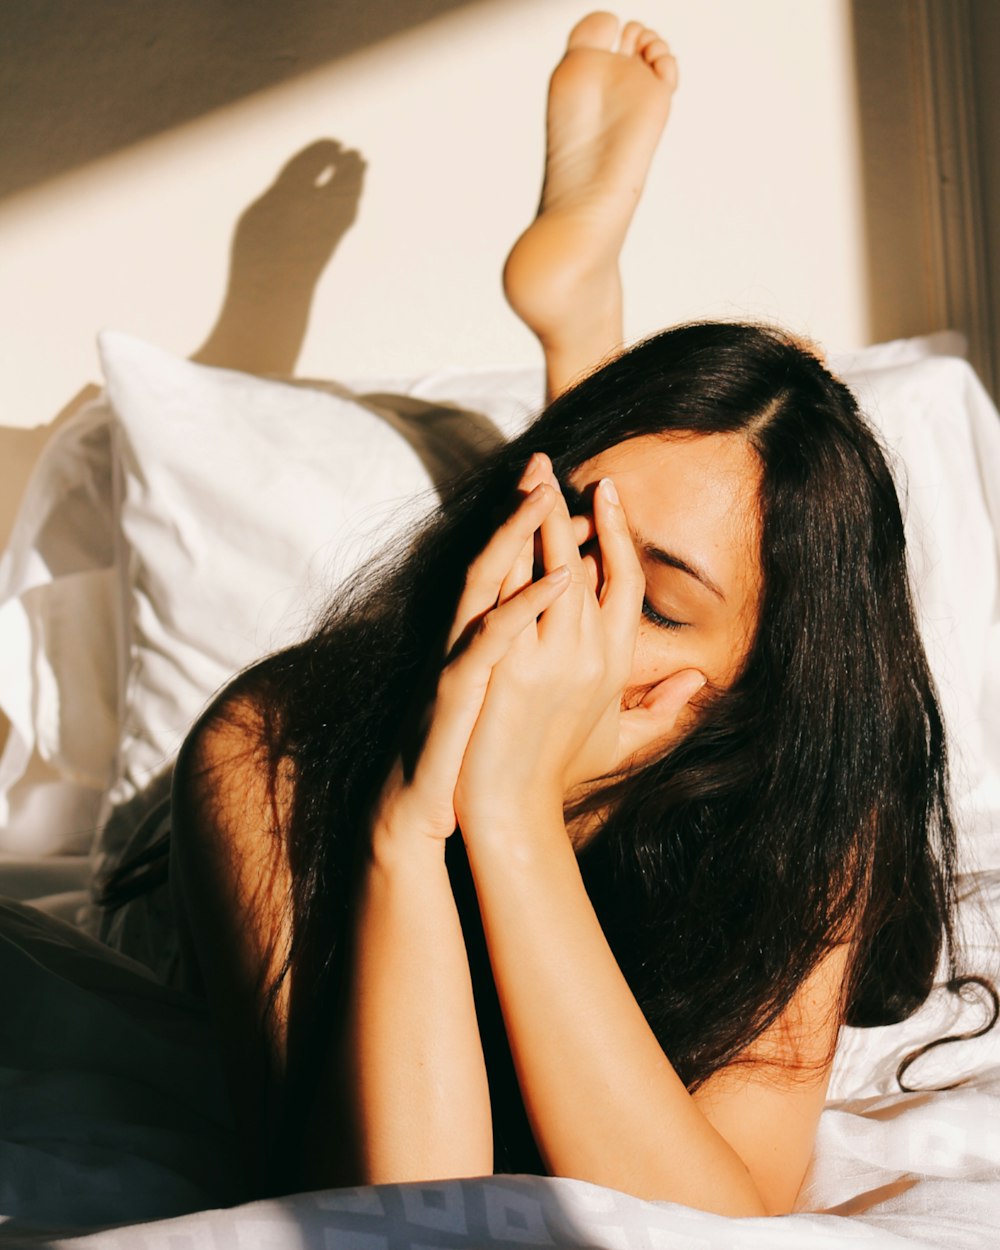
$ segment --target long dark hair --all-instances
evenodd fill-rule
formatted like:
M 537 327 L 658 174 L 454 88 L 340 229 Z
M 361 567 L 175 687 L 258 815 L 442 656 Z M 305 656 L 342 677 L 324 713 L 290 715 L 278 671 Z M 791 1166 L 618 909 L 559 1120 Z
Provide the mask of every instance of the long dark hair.
M 607 784 L 588 802 L 607 816 L 578 858 L 589 895 L 619 964 L 672 1065 L 692 1092 L 741 1053 L 777 1019 L 803 980 L 835 943 L 853 938 L 841 1020 L 860 1028 L 899 1022 L 925 1002 L 944 956 L 951 990 L 977 980 L 998 1001 L 988 980 L 960 976 L 955 938 L 955 845 L 941 716 L 909 596 L 902 517 L 886 458 L 848 388 L 796 340 L 773 327 L 703 322 L 672 329 L 639 343 L 559 397 L 527 430 L 449 488 L 443 506 L 403 554 L 389 556 L 338 597 L 310 638 L 244 676 L 268 714 L 267 744 L 274 764 L 292 762 L 296 782 L 288 845 L 293 867 L 294 942 L 285 971 L 300 957 L 315 969 L 317 1016 L 296 1068 L 303 1099 L 326 1049 L 341 994 L 356 848 L 401 734 L 430 685 L 468 564 L 487 541 L 531 451 L 546 451 L 563 481 L 580 464 L 616 444 L 642 435 L 742 433 L 759 457 L 763 592 L 759 623 L 738 680 L 711 700 L 688 737 L 667 755 Z M 449 865 L 461 907 L 484 1032 L 503 1034 L 460 838 L 449 841 Z M 490 1076 L 504 1090 L 494 1101 L 500 1164 L 532 1171 L 525 1126 L 498 1109 L 517 1086 L 497 1039 Z

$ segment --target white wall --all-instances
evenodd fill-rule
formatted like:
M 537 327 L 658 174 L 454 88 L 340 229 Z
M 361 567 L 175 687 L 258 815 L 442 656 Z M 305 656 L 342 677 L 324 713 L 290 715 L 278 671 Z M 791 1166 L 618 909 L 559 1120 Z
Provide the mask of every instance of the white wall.
M 534 361 L 534 344 L 503 304 L 498 275 L 507 247 L 534 210 L 540 182 L 545 82 L 570 26 L 588 7 L 579 0 L 481 0 L 0 200 L 0 423 L 27 426 L 48 422 L 86 382 L 99 380 L 93 336 L 100 327 L 120 327 L 185 355 L 202 345 L 223 303 L 234 226 L 292 156 L 325 137 L 359 150 L 367 163 L 357 220 L 321 273 L 297 367 L 301 375 L 340 377 L 422 371 L 441 365 Z M 628 13 L 658 26 L 673 44 L 681 66 L 682 88 L 624 259 L 630 336 L 693 316 L 755 316 L 779 319 L 837 349 L 867 342 L 869 326 L 849 0 L 635 0 Z M 291 365 L 313 282 L 350 198 L 306 181 L 282 186 L 243 228 L 241 274 L 227 324 L 205 356 L 267 370 Z M 113 109 L 116 85 L 92 40 L 79 103 L 84 127 L 92 91 Z M 221 44 L 202 50 L 204 73 L 224 73 L 233 49 Z M 89 23 L 102 0 L 72 20 Z M 268 324 L 278 345 L 268 352 Z

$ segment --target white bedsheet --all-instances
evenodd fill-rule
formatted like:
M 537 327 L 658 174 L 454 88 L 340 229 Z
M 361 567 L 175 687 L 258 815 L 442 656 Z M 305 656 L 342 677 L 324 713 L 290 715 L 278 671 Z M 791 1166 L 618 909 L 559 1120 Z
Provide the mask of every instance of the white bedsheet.
M 256 1250 L 466 1247 L 550 1246 L 766 1250 L 848 1247 L 948 1247 L 991 1250 L 1000 1243 L 1000 1036 L 990 1035 L 965 1044 L 973 1075 L 957 1089 L 926 1093 L 893 1093 L 829 1102 L 821 1116 L 812 1166 L 793 1216 L 732 1220 L 672 1204 L 647 1202 L 577 1181 L 535 1177 L 494 1177 L 442 1183 L 327 1191 L 239 1205 L 233 1172 L 234 1142 L 225 1108 L 220 1060 L 198 1003 L 159 984 L 139 965 L 118 955 L 73 927 L 21 904 L 0 900 L 0 981 L 19 1007 L 0 1018 L 0 1210 L 11 1216 L 0 1225 L 0 1245 L 66 1245 L 114 1250 Z M 1000 903 L 999 873 L 990 880 L 989 901 Z
M 914 1250 L 996 1250 L 1000 1234 L 1000 1067 L 980 1074 L 968 1089 L 930 1096 L 902 1095 L 867 1105 L 834 1106 L 823 1113 L 820 1130 L 820 1160 L 812 1184 L 819 1211 L 764 1219 L 730 1219 L 667 1203 L 646 1202 L 577 1180 L 531 1177 L 499 1177 L 318 1192 L 89 1234 L 48 1237 L 43 1244 L 85 1250 L 368 1250 L 521 1250 L 525 1247 L 586 1247 L 600 1250 Z M 0 1225 L 0 1246 L 25 1246 L 39 1243 Z

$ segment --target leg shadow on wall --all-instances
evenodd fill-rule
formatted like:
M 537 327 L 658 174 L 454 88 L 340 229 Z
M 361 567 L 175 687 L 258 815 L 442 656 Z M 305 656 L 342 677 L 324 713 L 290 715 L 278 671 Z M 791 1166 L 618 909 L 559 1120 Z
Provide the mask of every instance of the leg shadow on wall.
M 333 253 L 357 216 L 366 164 L 359 153 L 330 138 L 311 143 L 288 161 L 269 188 L 243 212 L 234 231 L 227 292 L 219 316 L 206 340 L 191 357 L 196 362 L 259 374 L 291 375 L 303 344 L 315 288 Z
M 303 343 L 315 288 L 327 263 L 357 216 L 365 167 L 361 154 L 330 138 L 310 143 L 287 162 L 269 188 L 243 212 L 234 231 L 227 291 L 218 318 L 207 339 L 191 358 L 197 362 L 259 374 L 291 375 Z M 50 435 L 100 392 L 93 384 L 83 387 L 49 424 L 29 429 L 4 428 L 0 434 L 0 550 L 4 547 L 28 478 Z

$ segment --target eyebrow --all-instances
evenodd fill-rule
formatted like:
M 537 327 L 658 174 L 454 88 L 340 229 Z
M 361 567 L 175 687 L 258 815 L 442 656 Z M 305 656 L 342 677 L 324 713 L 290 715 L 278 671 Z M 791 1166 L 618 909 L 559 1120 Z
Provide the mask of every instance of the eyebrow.
M 723 602 L 727 602 L 724 593 L 714 580 L 701 568 L 675 553 L 667 551 L 655 544 L 637 536 L 637 542 L 640 549 L 648 558 L 664 566 L 678 570 L 695 579 Z M 581 513 L 592 509 L 584 495 L 568 483 L 560 481 L 562 489 L 571 513 Z
M 721 600 L 725 602 L 725 595 L 719 586 L 700 568 L 674 553 L 669 552 L 651 543 L 639 539 L 639 545 L 644 554 L 654 561 L 665 566 L 679 570 L 695 579 Z

